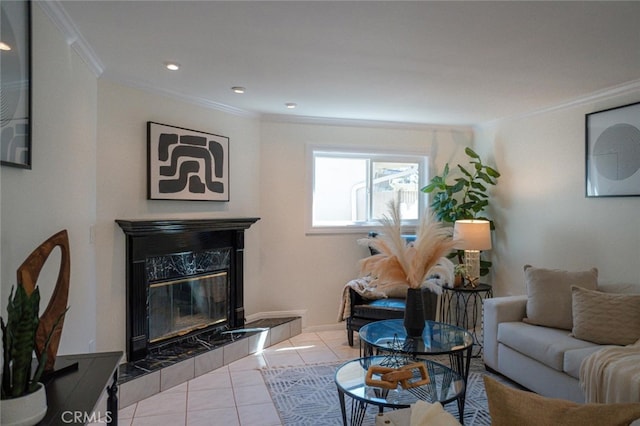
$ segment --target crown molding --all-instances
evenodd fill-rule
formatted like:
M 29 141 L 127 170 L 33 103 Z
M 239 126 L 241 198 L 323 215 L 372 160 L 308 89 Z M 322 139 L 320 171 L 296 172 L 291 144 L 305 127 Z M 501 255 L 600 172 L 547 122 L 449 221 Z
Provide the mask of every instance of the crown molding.
M 275 122 L 297 124 L 305 124 L 353 127 L 382 128 L 412 130 L 443 130 L 450 131 L 471 132 L 473 129 L 472 125 L 457 125 L 435 124 L 371 120 L 306 116 L 277 114 L 262 114 L 262 122 Z
M 104 66 L 99 58 L 92 48 L 79 31 L 62 5 L 58 0 L 38 0 L 36 2 L 39 6 L 64 36 L 68 45 L 73 48 L 80 57 L 86 64 L 90 70 L 96 77 L 100 77 L 104 71 Z
M 618 96 L 635 92 L 640 90 L 640 79 L 638 79 L 593 92 L 580 97 L 576 98 L 551 106 L 516 115 L 503 117 L 498 119 L 478 124 L 479 125 L 473 126 L 479 129 L 493 126 L 502 122 L 521 119 L 564 109 L 586 105 L 598 102 Z

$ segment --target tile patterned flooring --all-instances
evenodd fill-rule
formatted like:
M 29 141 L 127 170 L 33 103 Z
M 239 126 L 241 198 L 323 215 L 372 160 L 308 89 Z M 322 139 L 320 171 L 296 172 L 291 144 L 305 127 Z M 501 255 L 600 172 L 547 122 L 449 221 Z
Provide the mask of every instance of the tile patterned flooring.
M 189 426 L 219 425 L 230 426 L 281 426 L 281 422 L 259 369 L 263 367 L 295 366 L 353 359 L 359 357 L 359 344 L 356 338 L 353 348 L 348 346 L 345 329 L 332 331 L 304 332 L 268 348 L 260 353 L 253 354 L 218 369 L 119 410 L 118 421 L 119 426 L 141 426 L 152 425 Z

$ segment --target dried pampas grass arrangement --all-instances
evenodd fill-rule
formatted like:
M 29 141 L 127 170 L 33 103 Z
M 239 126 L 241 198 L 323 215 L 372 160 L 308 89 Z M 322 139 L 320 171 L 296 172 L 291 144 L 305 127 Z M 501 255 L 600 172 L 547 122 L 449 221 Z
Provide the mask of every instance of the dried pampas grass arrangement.
M 454 265 L 445 256 L 450 253 L 454 246 L 452 235 L 452 229 L 435 220 L 434 216 L 426 214 L 421 218 L 416 234 L 416 240 L 414 244 L 407 244 L 402 235 L 400 208 L 397 202 L 389 202 L 390 216 L 386 215 L 381 219 L 382 233 L 374 238 L 368 238 L 359 241 L 379 252 L 360 261 L 361 275 L 369 274 L 374 278 L 371 285 L 384 292 L 385 288 L 396 287 L 401 284 L 411 288 L 429 287 L 431 291 L 440 294 L 442 288 L 426 279 L 437 274 L 443 282 L 452 283 Z

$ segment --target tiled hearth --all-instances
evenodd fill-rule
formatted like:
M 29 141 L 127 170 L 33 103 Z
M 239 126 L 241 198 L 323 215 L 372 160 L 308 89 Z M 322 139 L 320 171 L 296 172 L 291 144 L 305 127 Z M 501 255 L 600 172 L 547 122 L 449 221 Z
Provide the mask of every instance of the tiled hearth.
M 301 318 L 297 317 L 265 319 L 247 323 L 243 329 L 239 329 L 215 336 L 202 336 L 197 340 L 171 348 L 167 348 L 159 353 L 152 353 L 142 360 L 121 365 L 119 373 L 119 407 L 125 407 L 202 375 L 291 338 L 302 332 Z

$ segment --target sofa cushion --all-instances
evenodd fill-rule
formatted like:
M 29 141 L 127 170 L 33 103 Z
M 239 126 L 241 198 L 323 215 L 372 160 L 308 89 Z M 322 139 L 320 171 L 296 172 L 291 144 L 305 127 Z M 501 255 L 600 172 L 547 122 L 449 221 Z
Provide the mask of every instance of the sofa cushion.
M 573 324 L 572 311 L 572 300 L 571 287 L 575 285 L 593 290 L 597 288 L 598 272 L 596 268 L 585 271 L 573 272 L 532 267 L 531 265 L 525 265 L 524 269 L 527 292 L 527 305 L 525 322 L 550 327 L 570 330 Z
M 498 325 L 498 341 L 503 344 L 556 370 L 562 372 L 564 367 L 564 355 L 567 350 L 596 346 L 592 343 L 577 339 L 571 336 L 567 330 L 556 329 L 547 327 L 541 327 L 521 322 L 505 322 Z
M 565 352 L 564 358 L 563 371 L 567 374 L 577 379 L 581 378 L 580 377 L 580 370 L 583 360 L 593 353 L 598 351 L 606 347 L 616 347 L 614 346 L 607 346 L 599 345 L 593 344 L 595 345 L 589 347 L 578 349 L 572 349 Z
M 573 326 L 572 333 L 577 338 L 600 344 L 627 345 L 634 343 L 640 338 L 640 295 L 622 294 L 615 294 L 589 290 L 574 286 L 572 290 L 573 302 Z
M 488 405 L 492 426 L 510 426 L 514 425 L 523 426 L 558 425 L 569 426 L 598 425 L 628 425 L 634 420 L 640 417 L 640 404 L 635 403 L 601 404 L 580 404 L 569 401 L 544 397 L 537 394 L 509 387 L 498 382 L 485 375 L 483 378 L 487 395 Z

